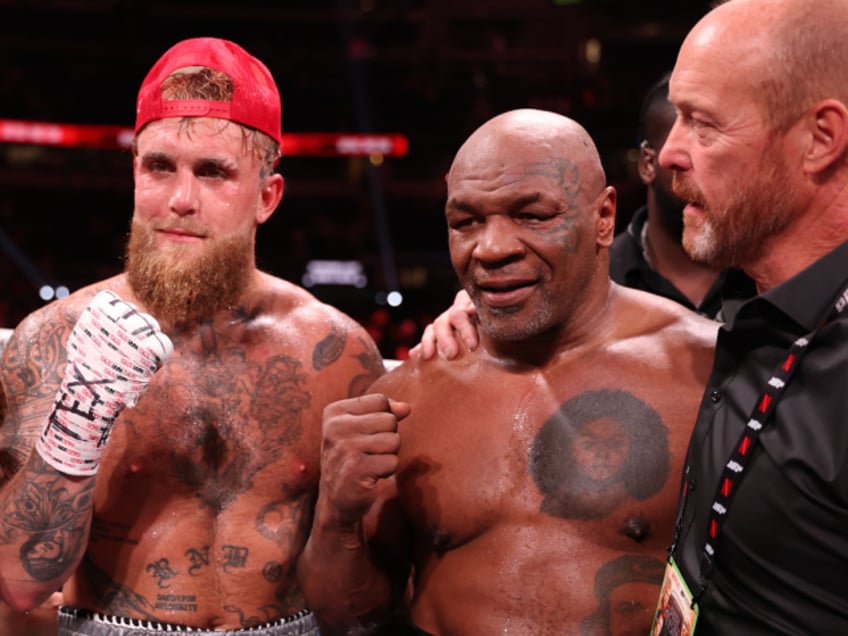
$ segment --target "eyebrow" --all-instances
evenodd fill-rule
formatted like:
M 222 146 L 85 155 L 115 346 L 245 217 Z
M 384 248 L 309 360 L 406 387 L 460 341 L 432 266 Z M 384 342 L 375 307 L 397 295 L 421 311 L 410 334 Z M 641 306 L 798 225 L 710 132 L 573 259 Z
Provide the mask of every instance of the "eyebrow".
M 193 162 L 193 167 L 214 167 L 230 171 L 237 171 L 237 164 L 227 158 L 213 157 L 201 157 Z M 139 157 L 143 162 L 152 161 L 159 161 L 174 162 L 173 156 L 165 152 L 151 151 Z
M 510 201 L 508 207 L 509 211 L 521 209 L 529 205 L 537 202 L 543 199 L 541 192 L 533 192 L 535 193 L 520 196 Z M 466 212 L 474 212 L 475 206 L 456 198 L 452 198 L 447 201 L 446 206 L 448 208 Z

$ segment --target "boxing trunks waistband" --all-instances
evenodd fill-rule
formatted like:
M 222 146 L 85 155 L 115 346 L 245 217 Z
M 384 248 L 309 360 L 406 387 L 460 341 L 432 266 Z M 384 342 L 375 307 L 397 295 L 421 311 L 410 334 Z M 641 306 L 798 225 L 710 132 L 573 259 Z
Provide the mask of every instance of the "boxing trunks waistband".
M 64 606 L 59 609 L 58 620 L 58 636 L 171 636 L 182 633 L 200 636 L 320 636 L 316 620 L 311 611 L 303 610 L 291 616 L 282 618 L 249 628 L 222 631 L 210 630 L 182 625 L 102 614 L 86 610 Z

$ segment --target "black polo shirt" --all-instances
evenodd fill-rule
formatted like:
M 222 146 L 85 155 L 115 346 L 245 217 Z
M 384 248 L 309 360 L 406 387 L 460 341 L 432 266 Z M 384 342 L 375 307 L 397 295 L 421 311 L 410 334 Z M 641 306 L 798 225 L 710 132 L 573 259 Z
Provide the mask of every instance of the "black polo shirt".
M 848 311 L 822 329 L 812 342 L 776 408 L 774 419 L 764 427 L 718 538 L 712 577 L 701 600 L 701 614 L 695 632 L 696 636 L 800 634 L 831 635 L 848 634 Z M 709 514 L 720 474 L 766 382 L 793 342 L 818 326 L 848 282 L 848 241 L 793 278 L 742 305 L 719 331 L 715 362 L 690 443 L 687 458 L 690 495 L 685 503 L 681 535 L 674 554 L 690 587 L 697 588 Z

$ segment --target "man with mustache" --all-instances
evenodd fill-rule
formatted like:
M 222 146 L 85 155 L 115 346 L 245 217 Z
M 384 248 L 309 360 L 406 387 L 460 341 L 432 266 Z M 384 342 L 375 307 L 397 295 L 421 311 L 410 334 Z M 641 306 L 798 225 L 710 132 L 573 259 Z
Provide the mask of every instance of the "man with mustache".
M 176 43 L 150 70 L 139 91 L 133 151 L 134 209 L 124 274 L 88 286 L 29 315 L 14 332 L 3 359 L 2 381 L 8 402 L 0 454 L 6 483 L 0 495 L 0 589 L 6 602 L 18 611 L 32 609 L 62 585 L 65 605 L 59 614 L 59 634 L 159 634 L 171 632 L 296 635 L 318 633 L 295 577 L 295 561 L 307 537 L 318 481 L 322 410 L 332 401 L 361 394 L 384 370 L 377 348 L 360 325 L 298 287 L 258 270 L 253 256 L 257 228 L 273 214 L 283 195 L 283 177 L 275 171 L 279 157 L 281 105 L 277 86 L 265 65 L 234 43 L 214 38 L 196 38 Z
M 685 200 L 683 244 L 692 258 L 716 268 L 739 267 L 755 280 L 759 294 L 728 315 L 717 339 L 716 359 L 686 457 L 683 492 L 666 580 L 686 597 L 685 607 L 698 611 L 695 633 L 700 635 L 848 634 L 848 445 L 845 388 L 848 377 L 848 319 L 844 312 L 848 279 L 848 4 L 842 0 L 730 0 L 709 12 L 685 37 L 671 76 L 669 96 L 679 113 L 658 160 L 674 173 L 674 190 Z
M 312 531 L 297 568 L 304 592 L 325 636 L 354 633 L 491 635 L 504 633 L 546 635 L 607 633 L 628 616 L 618 634 L 646 634 L 651 625 L 673 520 L 683 453 L 711 361 L 716 324 L 667 299 L 610 283 L 607 251 L 614 237 L 616 194 L 606 181 L 595 144 L 575 121 L 547 111 L 524 109 L 501 114 L 482 125 L 460 148 L 448 173 L 446 215 L 451 260 L 476 309 L 481 345 L 452 359 L 415 357 L 378 380 L 364 396 L 334 403 L 325 410 L 321 481 Z

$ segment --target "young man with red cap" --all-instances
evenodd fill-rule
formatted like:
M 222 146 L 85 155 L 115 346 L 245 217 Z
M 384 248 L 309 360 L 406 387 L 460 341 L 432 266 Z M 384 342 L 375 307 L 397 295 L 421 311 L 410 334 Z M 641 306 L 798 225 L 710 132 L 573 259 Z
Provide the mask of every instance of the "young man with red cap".
M 283 195 L 283 177 L 275 172 L 281 135 L 281 100 L 269 70 L 235 43 L 199 37 L 177 43 L 151 68 L 138 94 L 134 147 L 134 208 L 124 274 L 91 285 L 39 309 L 21 322 L 8 344 L 0 377 L 8 400 L 0 453 L 4 484 L 0 497 L 0 595 L 15 610 L 31 610 L 62 586 L 65 605 L 59 612 L 59 634 L 130 635 L 174 632 L 299 635 L 318 633 L 293 574 L 296 560 L 307 537 L 318 481 L 322 410 L 329 402 L 361 394 L 384 370 L 377 348 L 360 324 L 300 288 L 256 269 L 254 246 L 257 227 L 272 215 Z

